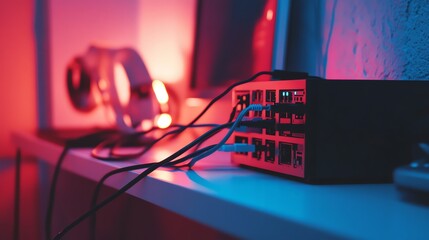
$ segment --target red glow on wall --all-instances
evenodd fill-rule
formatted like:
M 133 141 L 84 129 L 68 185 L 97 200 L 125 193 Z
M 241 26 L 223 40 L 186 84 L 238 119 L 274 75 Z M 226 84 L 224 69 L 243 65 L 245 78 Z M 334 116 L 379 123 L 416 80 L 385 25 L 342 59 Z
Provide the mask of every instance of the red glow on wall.
M 256 24 L 254 31 L 253 38 L 253 52 L 254 56 L 253 69 L 254 72 L 266 71 L 271 69 L 273 49 L 274 39 L 275 22 L 273 20 L 276 16 L 275 17 L 276 1 L 274 0 L 268 0 L 264 8 L 264 14 Z M 261 81 L 270 79 L 267 76 L 263 76 L 257 79 Z
M 391 15 L 387 12 L 383 2 L 377 1 L 326 1 L 325 10 L 325 22 L 323 32 L 322 59 L 322 64 L 325 71 L 324 77 L 331 79 L 387 79 L 391 78 L 389 71 L 394 64 L 392 60 L 395 53 L 390 39 L 392 30 Z
M 193 48 L 193 39 L 195 12 L 195 0 L 178 1 L 164 0 L 156 1 L 141 1 L 140 6 L 141 12 L 139 20 L 139 48 L 144 55 L 142 55 L 148 67 L 152 77 L 167 83 L 175 83 L 183 80 L 187 78 L 191 62 L 191 56 Z
M 0 70 L 1 74 L 0 87 L 0 107 L 2 115 L 0 122 L 0 156 L 12 156 L 14 152 L 15 148 L 10 140 L 10 136 L 11 132 L 16 130 L 27 131 L 35 129 L 37 120 L 36 103 L 36 82 L 34 37 L 33 32 L 34 11 L 33 2 L 29 0 L 21 1 L 0 1 Z

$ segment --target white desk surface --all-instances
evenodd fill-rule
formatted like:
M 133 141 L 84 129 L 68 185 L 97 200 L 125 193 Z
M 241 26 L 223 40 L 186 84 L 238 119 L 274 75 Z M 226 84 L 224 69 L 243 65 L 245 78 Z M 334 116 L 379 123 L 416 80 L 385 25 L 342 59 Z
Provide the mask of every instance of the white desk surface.
M 217 153 L 197 164 L 194 171 L 172 171 L 164 169 L 158 170 L 129 190 L 130 194 L 172 211 L 218 230 L 240 238 L 255 239 L 315 238 L 319 239 L 334 238 L 375 239 L 429 239 L 429 206 L 419 205 L 402 200 L 392 184 L 355 184 L 333 185 L 310 185 L 267 174 L 244 169 L 231 165 L 229 161 L 229 153 Z M 132 162 L 105 162 L 91 158 L 88 149 L 77 149 L 71 150 L 65 160 L 63 168 L 83 177 L 97 181 L 108 171 L 132 164 L 157 160 L 169 155 L 171 146 L 162 146 L 140 159 Z M 63 147 L 37 138 L 34 134 L 24 133 L 17 133 L 12 136 L 15 143 L 23 152 L 31 154 L 51 164 L 55 164 Z M 114 188 L 119 188 L 142 171 L 132 171 L 113 177 L 106 184 Z

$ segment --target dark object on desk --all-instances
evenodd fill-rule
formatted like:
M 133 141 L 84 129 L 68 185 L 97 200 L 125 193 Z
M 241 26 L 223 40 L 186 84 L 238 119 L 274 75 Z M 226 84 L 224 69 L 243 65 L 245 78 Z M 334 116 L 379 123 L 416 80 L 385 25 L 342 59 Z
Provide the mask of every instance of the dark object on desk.
M 72 148 L 92 148 L 96 146 L 103 141 L 108 139 L 119 138 L 125 135 L 116 129 L 108 128 L 103 129 L 99 128 L 86 128 L 84 129 L 41 129 L 37 131 L 37 135 L 41 138 L 60 145 L 65 146 L 66 142 Z M 146 144 L 152 139 L 140 137 L 133 139 L 135 141 L 130 141 L 124 142 L 124 146 L 141 146 Z
M 425 204 L 429 204 L 429 144 L 425 143 L 421 143 L 415 146 L 414 152 L 414 156 L 415 160 L 408 165 L 399 167 L 394 171 L 394 182 L 398 189 L 402 193 L 404 198 L 408 200 Z
M 420 165 L 415 163 L 406 166 L 402 166 L 398 168 L 394 171 L 394 181 L 397 188 L 403 193 L 405 198 L 409 200 L 416 201 L 423 203 L 429 204 L 429 162 Z

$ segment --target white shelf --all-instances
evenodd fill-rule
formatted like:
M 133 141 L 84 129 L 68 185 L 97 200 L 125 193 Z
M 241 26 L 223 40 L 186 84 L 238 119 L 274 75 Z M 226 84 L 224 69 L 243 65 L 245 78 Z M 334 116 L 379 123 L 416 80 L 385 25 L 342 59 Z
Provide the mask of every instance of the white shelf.
M 231 165 L 228 153 L 217 153 L 207 159 L 198 163 L 194 171 L 181 171 L 157 170 L 127 192 L 132 195 L 236 237 L 250 239 L 318 238 L 397 239 L 429 239 L 429 207 L 403 201 L 392 184 L 311 185 L 241 168 Z M 65 160 L 63 168 L 81 176 L 96 181 L 109 171 L 132 164 L 160 160 L 173 150 L 184 145 L 177 142 L 170 142 L 168 146 L 163 146 L 148 153 L 144 158 L 131 162 L 105 162 L 91 158 L 88 149 L 77 149 L 71 150 Z M 61 146 L 48 142 L 28 133 L 17 133 L 13 135 L 13 140 L 25 153 L 29 153 L 51 164 L 55 164 L 59 155 L 62 150 Z M 132 171 L 114 177 L 106 183 L 113 188 L 119 188 L 136 176 L 141 171 Z

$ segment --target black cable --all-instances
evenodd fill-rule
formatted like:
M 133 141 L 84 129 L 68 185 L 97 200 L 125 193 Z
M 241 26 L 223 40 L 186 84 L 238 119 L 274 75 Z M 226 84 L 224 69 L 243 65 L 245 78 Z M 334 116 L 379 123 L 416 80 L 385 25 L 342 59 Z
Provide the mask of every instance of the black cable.
M 219 131 L 219 129 L 223 129 L 226 125 L 220 125 L 220 126 L 213 128 L 184 147 L 163 160 L 152 165 L 145 170 L 132 180 L 119 189 L 118 191 L 108 197 L 98 204 L 93 208 L 89 210 L 75 220 L 56 235 L 54 239 L 60 239 L 67 233 L 75 227 L 81 222 L 118 197 L 127 191 L 136 184 L 152 172 L 158 168 L 172 161 L 187 151 L 208 135 L 212 134 L 213 131 Z
M 140 169 L 152 166 L 153 164 L 157 164 L 156 162 L 154 163 L 139 164 L 113 170 L 112 171 L 105 174 L 102 179 L 98 182 L 95 192 L 100 187 L 107 178 L 111 176 L 122 172 Z M 171 167 L 175 165 L 176 164 L 181 163 L 189 159 L 189 156 L 194 156 L 195 154 L 204 152 L 210 149 L 211 145 L 202 149 L 196 151 L 190 154 L 185 157 L 173 161 L 165 166 L 166 167 Z M 213 136 L 213 135 L 217 133 L 224 128 L 226 128 L 232 125 L 234 123 L 226 123 L 228 124 L 220 125 L 215 126 L 218 127 L 215 131 L 208 131 L 201 140 L 198 144 Z M 165 134 L 165 135 L 169 134 L 170 135 L 175 133 L 175 131 L 172 131 Z
M 267 71 L 262 71 L 257 73 L 248 79 L 241 81 L 235 83 L 231 85 L 225 90 L 220 94 L 210 101 L 208 105 L 202 110 L 202 112 L 189 123 L 186 125 L 182 131 L 191 126 L 201 118 L 208 110 L 213 104 L 223 97 L 228 93 L 234 88 L 237 86 L 250 82 L 262 75 L 272 75 L 278 72 L 284 72 L 282 71 L 273 71 L 275 72 Z
M 116 141 L 110 148 L 109 153 L 109 157 L 102 157 L 96 153 L 96 149 L 91 150 L 91 156 L 95 157 L 101 160 L 108 161 L 123 161 L 139 157 L 148 151 L 150 149 L 144 149 L 141 151 L 137 153 L 133 154 L 116 154 L 114 149 L 118 148 L 124 144 L 124 142 L 137 142 L 136 140 L 156 130 L 166 130 L 166 129 L 162 129 L 158 127 L 154 126 L 148 130 L 134 133 L 129 135 L 126 135 Z M 156 139 L 151 142 L 143 145 L 147 147 L 146 148 L 155 144 L 154 142 L 158 139 Z M 102 143 L 97 148 L 102 149 L 108 146 Z M 180 125 L 176 125 L 176 124 L 168 127 L 167 129 L 173 128 L 180 127 Z M 134 140 L 135 141 L 130 141 L 130 139 Z
M 66 141 L 65 145 L 56 163 L 53 175 L 51 182 L 48 199 L 47 208 L 45 219 L 45 239 L 51 239 L 50 237 L 52 230 L 52 219 L 53 211 L 55 203 L 56 187 L 58 180 L 60 171 L 65 158 L 70 148 L 81 141 L 90 140 L 98 136 L 98 135 L 102 135 L 108 133 L 112 133 L 112 130 L 105 130 L 89 134 L 73 139 Z
M 237 103 L 233 108 L 230 114 L 230 116 L 228 120 L 228 123 L 230 123 L 234 120 L 236 113 L 238 105 L 242 104 L 244 102 L 240 99 Z M 195 151 L 197 151 L 202 144 L 205 144 L 203 143 L 207 140 L 204 140 L 202 141 L 195 146 Z
M 15 186 L 14 207 L 14 233 L 13 231 L 14 240 L 19 240 L 19 236 L 20 216 L 20 185 L 21 165 L 21 152 L 19 148 L 18 148 L 16 152 L 16 156 L 15 163 L 16 164 L 15 169 L 16 170 L 15 177 Z
M 252 81 L 260 76 L 265 75 L 270 75 L 275 76 L 278 78 L 282 78 L 287 75 L 288 71 L 277 70 L 271 71 L 262 71 L 255 74 L 249 78 L 235 83 L 231 85 L 225 90 L 220 94 L 210 101 L 208 105 L 190 122 L 186 125 L 179 128 L 175 134 L 179 134 L 188 128 L 192 126 L 207 112 L 210 107 L 220 99 L 230 92 L 235 87 Z M 143 154 L 148 150 L 143 150 L 136 154 L 132 154 L 125 156 L 113 158 L 105 158 L 98 156 L 93 150 L 91 153 L 92 156 L 97 159 L 109 161 L 113 160 L 117 161 L 122 160 L 127 160 L 133 158 L 137 158 Z
M 124 161 L 140 157 L 141 156 L 147 152 L 150 148 L 158 142 L 162 140 L 162 138 L 158 138 L 153 141 L 145 146 L 146 147 L 136 153 L 120 154 L 115 154 L 113 150 L 114 149 L 116 145 L 114 143 L 118 141 L 104 141 L 99 144 L 94 148 L 91 151 L 91 157 L 93 157 L 99 160 L 108 161 Z M 102 156 L 99 152 L 106 148 L 111 145 L 112 145 L 108 156 Z M 172 130 L 174 131 L 168 132 L 162 136 L 164 138 L 169 135 L 172 134 L 177 133 L 177 130 Z M 130 135 L 129 138 L 133 138 L 137 136 L 135 135 Z M 121 139 L 116 139 L 119 140 Z
M 157 169 L 159 167 L 173 160 L 188 150 L 199 142 L 203 139 L 204 134 L 169 157 L 151 166 L 139 175 L 116 192 L 93 208 L 88 211 L 82 215 L 70 224 L 62 231 L 56 235 L 55 239 L 59 239 L 85 219 L 90 216 L 125 192 L 150 173 Z M 264 75 L 269 75 L 284 74 L 284 71 L 276 71 L 272 72 L 268 71 L 263 71 L 257 73 L 248 79 L 235 83 L 231 85 L 219 95 L 212 99 L 207 106 L 203 109 L 201 113 L 190 122 L 178 130 L 177 134 L 179 134 L 196 123 L 208 110 L 213 104 L 223 97 L 228 93 L 235 87 L 252 81 L 258 77 Z
M 100 155 L 99 152 L 109 146 L 115 145 L 113 144 L 117 142 L 123 141 L 123 139 L 136 138 L 143 137 L 143 136 L 152 132 L 156 130 L 160 130 L 161 129 L 157 127 L 153 127 L 148 130 L 144 131 L 142 131 L 130 134 L 125 134 L 115 139 L 107 139 L 104 141 L 102 141 L 95 146 L 91 151 L 91 156 L 97 159 L 105 161 L 122 161 L 131 159 L 133 155 L 127 155 L 122 158 L 120 157 L 113 157 L 112 151 L 113 150 L 109 151 L 109 156 L 105 157 Z M 137 154 L 142 154 L 145 152 L 143 151 Z M 111 149 L 113 149 L 112 146 Z M 169 126 L 172 127 L 174 126 Z
M 128 160 L 139 157 L 148 151 L 150 147 L 160 141 L 160 139 L 156 139 L 149 143 L 143 144 L 146 148 L 142 150 L 137 153 L 129 154 L 115 154 L 114 149 L 120 147 L 125 141 L 130 142 L 133 142 L 129 140 L 133 138 L 135 144 L 137 139 L 143 137 L 148 134 L 156 130 L 166 130 L 166 129 L 162 129 L 158 127 L 153 127 L 148 130 L 137 132 L 120 136 L 116 139 L 107 139 L 101 142 L 94 147 L 91 151 L 91 156 L 97 159 L 105 161 L 123 161 Z M 106 157 L 99 154 L 99 152 L 109 147 L 109 155 Z M 167 129 L 173 128 L 178 128 L 184 126 L 175 124 L 168 127 Z
M 68 144 L 67 143 L 64 147 L 58 160 L 55 167 L 52 179 L 49 193 L 47 209 L 45 219 L 45 238 L 49 240 L 50 239 L 52 222 L 52 215 L 55 202 L 55 197 L 56 187 L 61 167 L 69 148 Z
M 124 154 L 114 153 L 115 148 L 119 148 L 121 143 L 122 139 L 118 139 L 118 144 L 114 144 L 111 149 L 109 156 L 106 157 L 99 154 L 100 151 L 113 143 L 114 141 L 109 142 L 108 140 L 102 142 L 94 148 L 91 152 L 91 156 L 97 159 L 107 161 L 121 161 L 133 159 L 140 157 L 152 148 L 156 144 L 170 135 L 174 135 L 183 132 L 182 129 L 183 125 L 176 125 L 171 127 L 176 127 L 179 129 L 172 130 L 164 134 L 160 137 L 145 145 L 145 148 L 136 153 Z M 131 135 L 125 135 L 124 138 L 134 138 L 139 137 L 152 131 L 152 129 L 144 132 L 135 133 Z M 211 127 L 218 126 L 218 124 L 199 124 L 197 125 L 189 126 L 194 128 L 201 127 Z
M 94 148 L 91 155 L 98 159 L 110 161 L 115 161 L 116 159 L 123 160 L 129 159 L 131 157 L 136 157 L 142 155 L 153 147 L 157 143 L 166 137 L 175 134 L 181 130 L 175 129 L 177 130 L 172 130 L 166 133 L 146 146 L 146 148 L 139 153 L 131 155 L 127 155 L 115 154 L 114 149 L 121 146 L 118 144 L 116 144 L 112 147 L 110 152 L 109 157 L 103 157 L 95 153 L 99 150 L 94 151 Z M 126 167 L 119 169 L 114 170 L 104 175 L 102 179 L 98 183 L 94 191 L 93 198 L 91 202 L 90 209 L 95 206 L 97 201 L 100 189 L 104 182 L 109 177 L 122 172 L 130 171 L 149 167 L 150 166 L 156 163 L 150 163 L 146 164 L 139 164 Z M 90 239 L 95 239 L 96 218 L 94 214 L 90 222 Z M 143 134 L 151 133 L 156 128 L 152 128 L 144 132 L 139 132 L 132 135 L 132 137 L 138 137 Z M 218 126 L 218 124 L 197 124 L 190 127 L 214 127 Z M 185 160 L 189 159 L 189 155 L 181 159 L 176 160 L 174 164 L 183 162 Z M 102 143 L 97 146 L 98 149 L 102 149 L 109 144 Z M 181 127 L 184 125 L 173 125 L 168 128 L 175 127 Z M 201 151 L 197 151 L 199 153 L 207 150 L 203 148 Z M 118 158 L 113 158 L 112 156 L 120 157 Z M 127 158 L 120 158 L 125 157 Z
M 160 137 L 154 140 L 150 143 L 146 145 L 144 150 L 139 153 L 130 155 L 128 154 L 119 154 L 115 152 L 115 149 L 117 149 L 121 147 L 121 142 L 119 142 L 112 147 L 111 151 L 111 155 L 115 157 L 120 157 L 135 158 L 140 157 L 145 153 L 150 150 L 153 146 L 162 140 L 171 135 L 175 135 L 179 133 L 183 132 L 180 128 L 184 126 L 182 125 L 175 125 L 171 127 L 175 127 L 180 129 L 175 130 L 171 130 Z M 189 127 L 193 128 L 210 127 L 215 127 L 219 125 L 220 124 L 195 124 Z
M 260 72 L 256 74 L 248 79 L 238 82 L 234 84 L 229 87 L 223 92 L 212 100 L 198 116 L 192 121 L 187 125 L 183 127 L 184 128 L 177 132 L 179 132 L 179 133 L 183 131 L 187 128 L 193 125 L 201 116 L 205 114 L 210 107 L 217 101 L 224 96 L 235 87 L 254 80 L 256 78 L 262 75 L 271 75 L 274 73 L 279 72 L 283 72 L 281 71 L 275 71 L 273 72 Z M 228 122 L 232 122 L 235 116 L 238 105 L 242 104 L 244 102 L 240 99 L 237 103 L 233 108 L 231 112 L 229 117 Z M 205 141 L 202 141 L 195 147 L 196 151 L 204 142 Z
M 97 184 L 95 189 L 94 192 L 95 197 L 93 197 L 93 202 L 97 200 L 100 189 L 108 178 L 114 175 L 124 172 L 130 171 L 137 170 L 150 167 L 158 163 L 159 162 L 152 162 L 154 163 L 149 163 L 133 165 L 113 170 L 107 173 L 101 178 Z M 209 150 L 216 145 L 210 145 L 191 153 L 184 157 L 183 157 L 164 165 L 163 167 L 177 168 L 176 164 L 182 163 L 199 154 Z M 185 167 L 188 165 L 184 165 L 182 166 L 178 166 L 181 167 Z M 96 204 L 91 204 L 91 206 L 95 205 Z
M 230 116 L 228 120 L 228 122 L 232 122 L 235 116 L 237 109 L 238 105 L 242 104 L 243 101 L 242 100 L 241 98 L 233 108 L 230 114 Z
M 123 172 L 141 169 L 149 167 L 157 163 L 148 163 L 146 164 L 139 164 L 126 167 L 114 170 L 105 174 L 102 178 L 97 184 L 93 194 L 93 197 L 91 202 L 90 209 L 92 209 L 96 204 L 101 186 L 102 186 L 107 179 L 112 176 Z M 177 164 L 181 163 L 195 156 L 208 150 L 214 146 L 209 146 L 202 149 L 196 151 L 182 158 L 172 162 L 164 167 L 172 167 Z M 172 135 L 181 130 L 177 129 L 175 130 L 169 131 L 146 147 L 145 152 L 149 150 L 152 147 L 158 142 L 167 136 Z M 90 239 L 95 239 L 95 233 L 96 219 L 95 213 L 91 219 L 90 228 Z M 221 129 L 217 131 L 210 131 L 206 136 L 206 138 L 199 142 L 197 146 L 204 142 L 204 141 L 220 131 Z M 190 127 L 215 127 L 220 126 L 217 124 L 197 124 Z M 233 123 L 228 123 L 224 125 L 225 128 L 230 126 Z M 189 165 L 183 165 L 181 166 L 177 166 L 176 168 L 186 167 Z M 174 127 L 180 127 L 179 125 Z
M 265 75 L 275 75 L 280 78 L 288 72 L 280 70 L 276 70 L 272 72 L 268 71 L 263 71 L 259 72 L 247 79 L 242 81 L 237 82 L 231 85 L 225 90 L 220 94 L 210 101 L 208 105 L 189 123 L 186 125 L 182 126 L 178 129 L 177 129 L 175 133 L 170 134 L 179 134 L 188 128 L 193 126 L 208 110 L 212 105 L 227 94 L 235 87 L 252 81 L 260 76 Z M 113 160 L 117 161 L 122 160 L 127 160 L 139 157 L 149 150 L 145 149 L 140 152 L 135 154 L 123 155 L 121 157 L 117 156 L 116 158 L 108 157 L 107 158 L 98 156 L 95 152 L 98 151 L 92 151 L 91 154 L 94 157 L 101 160 L 111 161 Z M 233 118 L 235 114 L 235 110 L 229 115 Z M 151 143 L 149 149 L 153 146 Z M 159 141 L 161 140 L 157 140 L 154 144 Z M 103 148 L 104 147 L 108 144 L 104 144 Z M 231 122 L 232 120 L 227 121 Z M 163 136 L 163 138 L 167 136 Z M 101 148 L 97 148 L 97 150 Z
M 96 205 L 99 193 L 101 188 L 106 180 L 113 175 L 128 171 L 136 170 L 146 168 L 151 166 L 157 163 L 148 163 L 146 164 L 139 164 L 126 167 L 114 170 L 109 172 L 105 174 L 102 178 L 97 184 L 93 194 L 93 197 L 91 202 L 90 209 L 91 209 Z M 209 146 L 194 152 L 182 158 L 172 162 L 167 167 L 172 167 L 177 164 L 181 163 L 195 156 L 208 150 L 214 146 Z M 90 239 L 95 239 L 96 221 L 96 215 L 94 214 L 90 222 Z M 191 126 L 194 127 L 219 126 L 216 124 L 202 124 L 198 125 Z M 210 131 L 206 139 L 212 136 L 220 131 L 221 129 L 217 131 Z M 174 131 L 167 132 L 164 136 L 175 134 L 177 130 L 172 130 Z M 231 125 L 232 123 L 224 124 L 225 128 Z M 185 167 L 188 165 L 178 166 L 179 167 Z M 153 145 L 147 148 L 149 149 L 153 146 Z M 204 139 L 200 143 L 206 140 Z
M 184 162 L 198 155 L 210 150 L 212 148 L 216 146 L 216 144 L 213 144 L 197 150 L 191 153 L 184 157 L 178 159 L 166 165 L 165 167 L 175 169 L 179 169 L 185 167 L 189 167 L 189 165 L 187 164 L 181 165 L 177 165 Z
M 139 164 L 125 167 L 118 169 L 113 170 L 107 173 L 101 178 L 97 184 L 95 189 L 91 200 L 90 209 L 92 209 L 96 206 L 101 189 L 107 179 L 112 176 L 120 173 L 147 168 L 157 163 L 147 163 L 145 164 Z M 184 162 L 210 149 L 216 145 L 211 145 L 206 147 L 205 147 L 194 152 L 184 157 L 178 159 L 169 163 L 164 167 L 178 168 L 183 167 L 187 167 L 187 165 L 177 166 L 176 165 Z M 90 220 L 90 239 L 96 240 L 96 213 L 94 213 Z
M 113 170 L 107 173 L 101 178 L 97 184 L 95 191 L 95 194 L 96 196 L 106 180 L 110 177 L 119 173 L 147 168 L 152 166 L 158 164 L 158 162 L 152 162 L 154 163 L 149 163 L 133 165 Z M 214 144 L 205 147 L 189 154 L 187 156 L 177 159 L 166 164 L 163 167 L 175 168 L 177 164 L 182 163 L 199 154 L 209 150 L 216 145 Z M 97 197 L 97 195 L 95 198 L 95 202 L 96 204 Z

